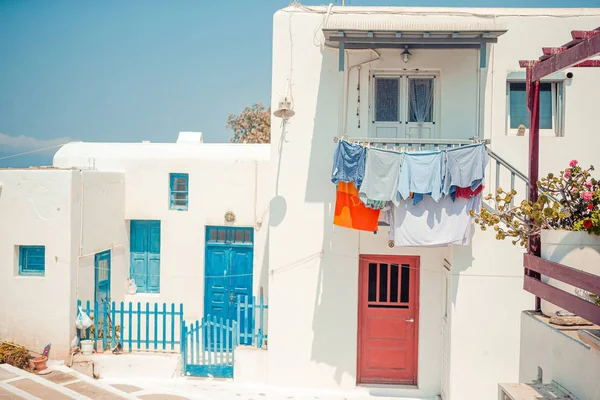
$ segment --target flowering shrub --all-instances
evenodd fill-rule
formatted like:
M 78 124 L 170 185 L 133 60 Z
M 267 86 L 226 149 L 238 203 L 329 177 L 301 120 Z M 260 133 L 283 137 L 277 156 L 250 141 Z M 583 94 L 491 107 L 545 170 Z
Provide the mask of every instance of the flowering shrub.
M 578 231 L 586 231 L 591 234 L 600 235 L 600 182 L 592 178 L 590 172 L 594 170 L 593 166 L 583 170 L 576 160 L 572 160 L 567 168 L 557 176 L 551 173 L 536 183 L 541 192 L 536 202 L 522 201 L 520 205 L 514 207 L 511 203 L 517 191 L 506 192 L 499 188 L 495 196 L 489 195 L 485 199 L 495 201 L 497 205 L 497 211 L 491 212 L 484 209 L 478 214 L 471 211 L 471 215 L 476 217 L 475 222 L 479 224 L 482 231 L 492 227 L 496 232 L 496 238 L 501 241 L 508 237 L 514 238 L 513 243 L 525 246 L 529 237 L 538 234 L 541 229 L 560 229 Z

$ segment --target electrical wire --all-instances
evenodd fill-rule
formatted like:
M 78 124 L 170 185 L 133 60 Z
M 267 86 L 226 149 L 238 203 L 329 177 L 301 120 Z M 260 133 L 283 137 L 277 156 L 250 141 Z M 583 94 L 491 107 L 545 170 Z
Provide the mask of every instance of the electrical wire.
M 362 261 L 377 263 L 381 263 L 381 259 L 374 259 L 360 255 L 357 256 L 331 252 L 326 254 L 323 252 L 317 252 L 297 260 L 282 267 L 271 269 L 268 274 L 272 276 L 282 272 L 306 265 L 310 261 L 321 258 L 326 255 L 347 258 L 357 262 Z M 248 273 L 244 274 L 237 274 L 213 276 L 171 276 L 168 278 L 179 279 L 202 279 L 206 278 L 213 279 L 227 279 L 235 277 L 246 277 L 256 275 L 253 273 Z M 461 277 L 503 278 L 523 278 L 523 275 L 509 275 L 487 274 L 451 274 Z M 445 274 L 444 270 L 436 270 L 428 268 L 407 266 L 409 269 L 413 269 L 430 273 Z M 380 256 L 401 257 L 405 255 L 393 254 L 379 254 Z M 160 277 L 162 274 L 142 274 L 146 277 Z M 93 266 L 94 269 L 105 269 Z
M 55 148 L 61 147 L 67 144 L 69 142 L 61 144 L 52 146 L 51 146 L 44 148 L 29 151 L 11 155 L 2 157 L 0 157 L 0 160 L 2 160 L 16 157 L 33 153 L 44 151 Z
M 331 9 L 330 14 L 340 14 L 344 15 L 361 14 L 371 15 L 375 14 L 379 15 L 384 14 L 421 16 L 430 15 L 453 16 L 463 16 L 484 18 L 511 17 L 544 17 L 567 18 L 573 18 L 582 17 L 582 14 L 561 14 L 561 15 L 546 13 L 525 14 L 517 13 L 501 13 L 497 14 L 491 13 L 479 13 L 471 11 L 458 11 L 456 10 L 445 12 L 441 10 L 428 10 L 412 11 L 407 9 L 415 7 L 370 7 L 372 8 L 366 7 L 339 7 L 335 10 Z M 314 7 L 303 5 L 298 3 L 294 3 L 289 6 L 311 13 L 322 14 L 330 13 L 327 9 L 322 9 L 326 6 L 320 6 Z M 600 16 L 600 13 L 585 14 L 584 17 L 593 17 Z M 296 12 L 296 10 L 290 10 L 286 8 L 279 11 L 286 12 Z

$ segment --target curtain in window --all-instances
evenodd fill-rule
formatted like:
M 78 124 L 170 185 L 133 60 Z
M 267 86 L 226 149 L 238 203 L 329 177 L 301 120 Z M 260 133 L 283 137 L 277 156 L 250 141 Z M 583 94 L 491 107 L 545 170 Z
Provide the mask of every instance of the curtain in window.
M 424 122 L 431 122 L 431 111 L 433 99 L 433 79 L 409 79 L 409 86 L 410 110 L 410 121 L 419 123 L 420 125 Z
M 396 78 L 392 79 L 380 78 L 376 78 L 375 99 L 375 121 L 382 122 L 395 122 L 399 121 L 399 80 Z

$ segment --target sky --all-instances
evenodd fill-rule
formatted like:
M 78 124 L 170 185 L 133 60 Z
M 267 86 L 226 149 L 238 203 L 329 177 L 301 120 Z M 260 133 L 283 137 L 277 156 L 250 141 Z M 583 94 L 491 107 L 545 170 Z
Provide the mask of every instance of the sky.
M 205 142 L 228 142 L 232 133 L 225 128 L 227 116 L 255 103 L 270 104 L 271 71 L 272 17 L 275 11 L 288 5 L 288 0 L 225 1 L 187 0 L 114 0 L 92 1 L 68 0 L 0 0 L 0 167 L 26 167 L 32 165 L 50 165 L 56 148 L 15 157 L 3 158 L 16 154 L 59 145 L 72 140 L 126 142 L 174 142 L 179 131 L 203 131 Z M 346 5 L 449 6 L 483 7 L 600 7 L 600 0 L 346 0 Z M 319 5 L 325 2 L 306 0 L 304 5 Z

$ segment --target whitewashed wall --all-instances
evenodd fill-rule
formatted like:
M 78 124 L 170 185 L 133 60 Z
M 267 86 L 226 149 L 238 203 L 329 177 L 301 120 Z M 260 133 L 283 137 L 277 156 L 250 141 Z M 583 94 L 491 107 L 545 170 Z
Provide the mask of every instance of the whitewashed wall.
M 565 387 L 579 399 L 595 399 L 600 398 L 600 382 L 598 378 L 598 371 L 600 367 L 600 355 L 597 350 L 591 348 L 577 338 L 573 338 L 562 332 L 524 312 L 521 316 L 522 328 L 521 337 L 520 382 L 531 382 L 538 379 L 538 367 L 542 368 L 543 374 L 543 383 L 550 383 L 554 380 Z
M 75 185 L 79 185 L 79 192 L 75 187 L 74 194 L 75 199 L 83 200 L 83 233 L 80 226 L 73 226 L 73 236 L 77 237 L 81 236 L 81 256 L 79 256 L 79 272 L 78 277 L 79 297 L 84 303 L 88 300 L 94 301 L 95 289 L 95 254 L 108 250 L 111 250 L 111 301 L 119 302 L 124 300 L 126 287 L 126 281 L 129 276 L 129 258 L 125 250 L 128 245 L 126 222 L 124 217 L 125 199 L 124 175 L 120 173 L 91 171 L 83 171 L 76 175 Z M 81 184 L 83 184 L 83 198 L 81 194 Z
M 385 248 L 386 229 L 376 236 L 358 234 L 332 225 L 336 189 L 329 180 L 334 146 L 332 137 L 342 135 L 343 125 L 345 76 L 338 71 L 338 50 L 318 46 L 323 39 L 318 30 L 325 15 L 289 8 L 274 15 L 272 100 L 274 108 L 282 95 L 293 98 L 296 114 L 286 126 L 273 125 L 271 155 L 272 160 L 269 259 L 271 272 L 268 382 L 274 385 L 333 388 L 353 388 L 356 383 L 356 342 L 357 258 L 360 253 L 396 254 L 402 250 Z M 451 319 L 450 336 L 449 398 L 464 400 L 496 397 L 498 381 L 517 382 L 519 377 L 520 310 L 533 307 L 533 297 L 523 290 L 522 250 L 509 244 L 495 241 L 493 233 L 476 231 L 471 246 L 447 249 L 452 265 Z M 517 71 L 519 59 L 537 59 L 543 46 L 558 46 L 570 40 L 570 30 L 596 28 L 600 23 L 600 10 L 544 10 L 544 17 L 538 10 L 482 9 L 473 10 L 439 9 L 438 13 L 468 12 L 491 15 L 510 29 L 488 53 L 488 69 L 483 72 L 485 91 L 485 109 L 482 116 L 485 136 L 492 139 L 492 149 L 526 173 L 527 163 L 527 138 L 506 136 L 506 78 L 509 70 Z M 542 138 L 541 170 L 556 169 L 573 158 L 589 164 L 600 141 L 591 131 L 600 121 L 590 100 L 600 87 L 598 72 L 575 69 L 575 77 L 566 89 L 565 138 Z M 456 138 L 468 138 L 476 124 L 476 101 L 477 53 L 466 51 L 440 52 L 414 50 L 414 66 L 441 70 L 443 96 L 442 111 L 442 132 L 454 132 Z M 422 270 L 420 318 L 430 329 L 421 328 L 419 350 L 424 346 L 427 350 L 419 356 L 419 390 L 413 393 L 440 394 L 442 279 Z M 349 78 L 348 132 L 350 136 L 366 137 L 368 96 L 361 92 L 361 130 L 356 124 L 356 71 Z M 422 265 L 441 272 L 444 251 L 436 249 L 406 249 L 404 253 L 422 255 Z M 351 52 L 345 67 L 370 59 L 368 53 Z M 390 66 L 394 52 L 384 51 L 380 67 Z M 406 9 L 426 14 L 429 9 Z M 488 183 L 495 176 L 490 165 Z M 360 85 L 367 88 L 364 75 Z
M 211 144 L 174 143 L 170 144 L 138 143 L 121 144 L 111 143 L 70 143 L 59 150 L 54 159 L 54 165 L 92 167 L 100 171 L 123 172 L 125 185 L 124 222 L 120 230 L 113 226 L 115 240 L 123 240 L 123 248 L 115 249 L 114 253 L 123 254 L 127 275 L 112 279 L 112 292 L 114 297 L 122 295 L 129 272 L 129 221 L 137 219 L 161 220 L 161 277 L 159 294 L 146 294 L 126 295 L 122 297 L 126 302 L 156 303 L 184 303 L 186 320 L 200 319 L 203 315 L 204 289 L 205 226 L 210 225 L 225 226 L 224 216 L 227 211 L 235 212 L 236 220 L 233 226 L 254 227 L 254 294 L 258 296 L 260 286 L 264 286 L 267 295 L 266 246 L 267 240 L 268 206 L 267 194 L 269 159 L 269 145 Z M 189 173 L 189 209 L 185 211 L 169 210 L 169 173 Z
M 76 297 L 74 284 L 76 272 L 75 265 L 77 250 L 73 245 L 72 222 L 80 209 L 73 204 L 74 176 L 79 172 L 68 170 L 0 170 L 0 286 L 0 339 L 12 340 L 40 353 L 48 343 L 52 343 L 51 357 L 56 358 L 66 358 L 74 331 Z M 18 249 L 20 245 L 45 245 L 45 273 L 44 277 L 28 276 L 18 276 Z

